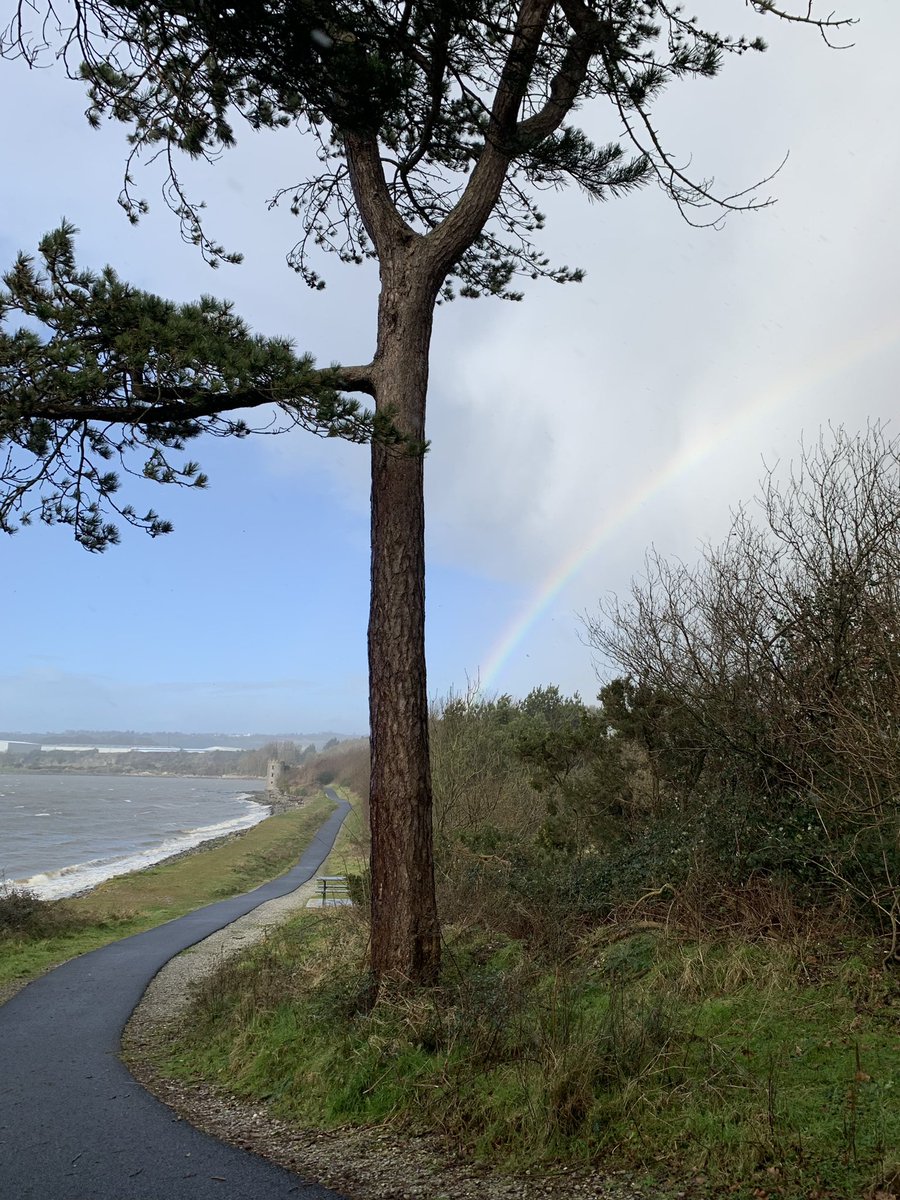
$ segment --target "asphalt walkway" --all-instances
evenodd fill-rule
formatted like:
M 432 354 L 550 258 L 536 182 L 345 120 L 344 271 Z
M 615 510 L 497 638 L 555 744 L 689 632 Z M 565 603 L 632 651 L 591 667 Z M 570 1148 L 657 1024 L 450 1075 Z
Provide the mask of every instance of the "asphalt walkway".
M 286 874 L 243 895 L 224 900 L 72 960 L 36 980 L 0 1007 L 0 1200 L 337 1200 L 337 1193 L 308 1183 L 256 1156 L 223 1144 L 183 1122 L 137 1083 L 118 1058 L 122 1030 L 153 976 L 170 958 L 268 900 L 287 894 L 309 879 L 325 859 L 350 806 L 328 788 L 327 793 L 338 805 L 295 866 Z

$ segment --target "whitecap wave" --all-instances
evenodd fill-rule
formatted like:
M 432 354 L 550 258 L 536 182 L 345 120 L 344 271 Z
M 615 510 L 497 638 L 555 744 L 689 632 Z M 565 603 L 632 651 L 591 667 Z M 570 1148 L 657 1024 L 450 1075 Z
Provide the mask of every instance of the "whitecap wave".
M 140 851 L 73 864 L 53 871 L 37 873 L 29 877 L 10 881 L 12 887 L 29 889 L 42 899 L 61 899 L 81 893 L 112 877 L 146 868 L 199 845 L 206 841 L 251 828 L 269 815 L 269 809 L 241 795 L 246 808 L 244 813 L 233 819 L 182 831 L 153 847 Z

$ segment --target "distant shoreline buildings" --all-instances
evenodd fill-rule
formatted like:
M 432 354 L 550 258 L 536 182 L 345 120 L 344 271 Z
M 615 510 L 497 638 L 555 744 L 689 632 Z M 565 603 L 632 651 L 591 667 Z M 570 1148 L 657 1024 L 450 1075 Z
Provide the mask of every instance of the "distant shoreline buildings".
M 0 740 L 0 753 L 5 753 L 25 757 L 39 754 L 44 747 L 39 743 L 20 741 L 10 741 Z
M 54 744 L 7 740 L 0 740 L 0 752 L 22 756 L 34 755 L 43 752 L 69 752 L 107 754 L 148 753 L 189 753 L 194 754 L 218 752 L 242 753 L 241 748 L 232 746 L 183 747 L 173 746 L 119 745 L 91 745 L 83 743 Z

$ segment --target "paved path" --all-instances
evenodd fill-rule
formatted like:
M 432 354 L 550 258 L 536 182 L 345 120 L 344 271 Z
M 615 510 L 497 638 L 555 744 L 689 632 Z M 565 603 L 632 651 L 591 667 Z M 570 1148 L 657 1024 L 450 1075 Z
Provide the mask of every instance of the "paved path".
M 256 1156 L 220 1143 L 181 1121 L 135 1081 L 117 1057 L 122 1029 L 153 976 L 171 957 L 264 902 L 292 891 L 312 876 L 327 855 L 350 806 L 328 788 L 327 793 L 339 804 L 291 872 L 248 893 L 212 905 L 72 960 L 31 983 L 0 1008 L 0 1200 L 337 1200 L 336 1193 L 310 1184 Z

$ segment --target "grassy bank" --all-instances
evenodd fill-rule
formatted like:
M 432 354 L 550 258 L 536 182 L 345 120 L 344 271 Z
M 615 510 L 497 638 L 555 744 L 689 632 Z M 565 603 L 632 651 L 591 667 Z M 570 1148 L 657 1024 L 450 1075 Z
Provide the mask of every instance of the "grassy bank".
M 359 794 L 344 786 L 335 783 L 332 787 L 353 807 L 343 823 L 330 853 L 321 870 L 322 874 L 344 875 L 348 876 L 361 875 L 368 868 L 369 846 L 369 831 L 364 802 Z
M 22 903 L 5 923 L 0 913 L 0 984 L 25 980 L 73 956 L 172 919 L 219 899 L 240 893 L 291 868 L 334 805 L 323 794 L 302 807 L 270 817 L 245 832 L 147 869 L 108 880 L 81 897 L 55 902 Z
M 521 942 L 475 930 L 448 931 L 445 975 L 440 989 L 382 997 L 372 1013 L 364 1010 L 365 929 L 357 913 L 304 914 L 208 980 L 164 1068 L 177 1077 L 214 1079 L 253 1101 L 268 1101 L 276 1113 L 313 1126 L 391 1122 L 408 1131 L 439 1131 L 456 1150 L 521 1169 L 561 1164 L 624 1166 L 676 1178 L 687 1194 L 802 1200 L 894 1195 L 900 1163 L 900 1051 L 897 1022 L 900 988 L 865 943 L 851 948 L 812 942 L 696 940 L 665 933 L 606 927 L 585 935 L 565 964 L 537 961 Z

